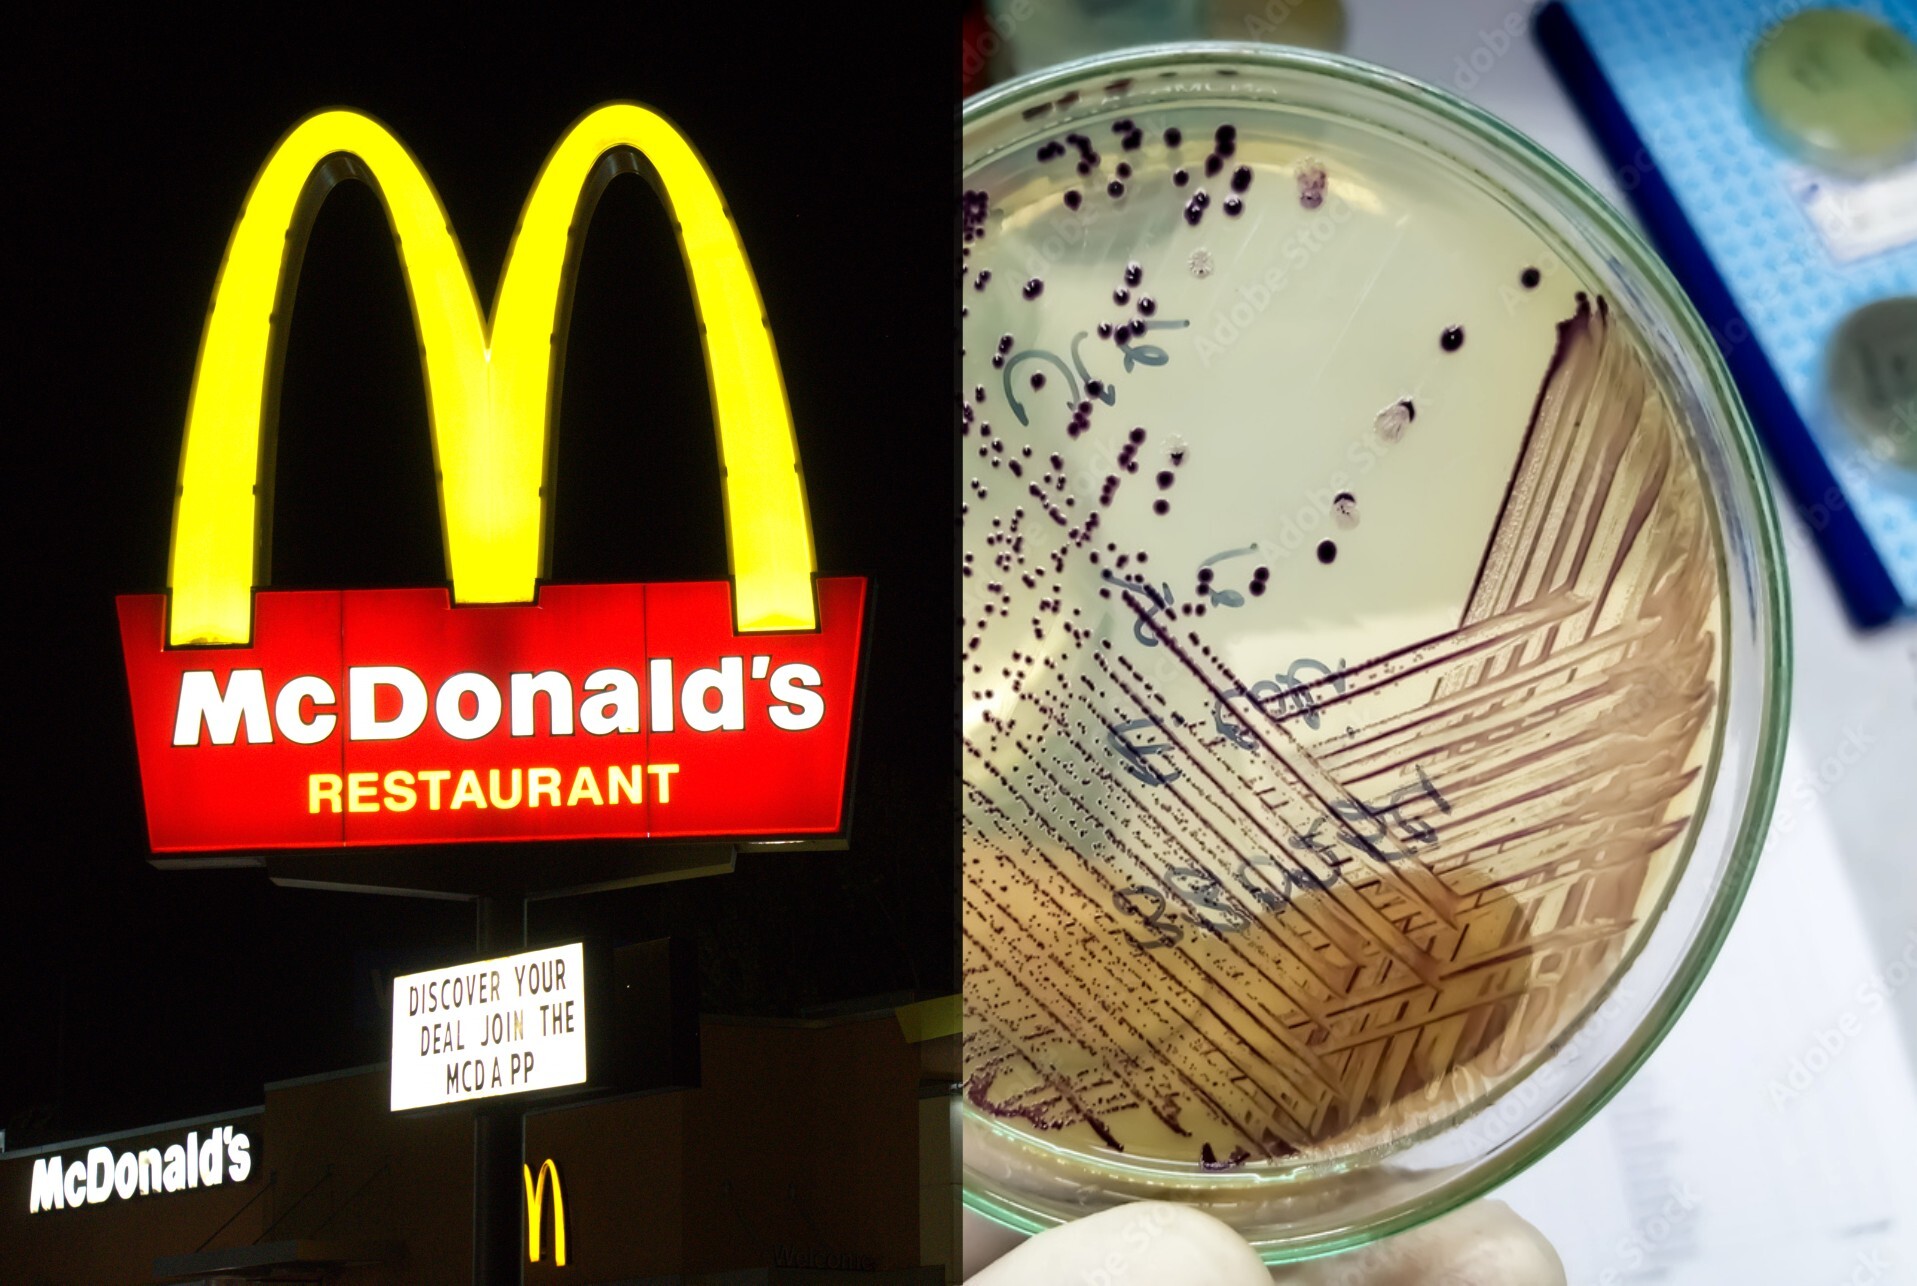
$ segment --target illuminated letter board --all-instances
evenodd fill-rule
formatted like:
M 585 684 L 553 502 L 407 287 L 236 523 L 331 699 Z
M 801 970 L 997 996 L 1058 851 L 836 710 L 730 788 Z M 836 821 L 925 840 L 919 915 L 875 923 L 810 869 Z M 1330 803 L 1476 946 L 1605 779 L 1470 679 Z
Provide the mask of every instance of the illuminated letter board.
M 401 1111 L 586 1084 L 588 1076 L 585 954 L 582 944 L 574 943 L 395 977 L 393 987 L 391 1063 L 391 1110 Z

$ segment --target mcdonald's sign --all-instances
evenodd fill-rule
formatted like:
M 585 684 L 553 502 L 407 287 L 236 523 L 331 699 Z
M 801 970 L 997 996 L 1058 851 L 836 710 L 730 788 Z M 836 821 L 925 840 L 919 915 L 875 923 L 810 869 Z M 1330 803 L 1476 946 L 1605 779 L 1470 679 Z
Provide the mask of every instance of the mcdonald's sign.
M 561 1267 L 566 1265 L 566 1231 L 563 1192 L 556 1164 L 549 1158 L 542 1162 L 536 1182 L 531 1167 L 522 1163 L 522 1178 L 525 1190 L 528 1231 L 527 1244 L 529 1261 L 537 1263 L 541 1259 L 543 1210 L 547 1179 L 551 1178 L 553 1205 L 553 1263 Z
M 741 239 L 702 159 L 667 120 L 640 105 L 613 103 L 586 113 L 551 151 L 524 205 L 490 316 L 484 316 L 444 208 L 417 161 L 382 124 L 356 111 L 326 110 L 301 121 L 277 145 L 253 182 L 225 253 L 199 350 L 176 492 L 166 593 L 124 596 L 117 601 L 151 845 L 157 853 L 568 838 L 802 839 L 842 834 L 866 589 L 863 579 L 817 577 L 798 453 L 771 333 Z M 594 204 L 606 183 L 624 171 L 646 174 L 671 210 L 696 305 L 721 456 L 730 580 L 571 586 L 544 581 L 554 414 L 575 265 Z M 428 390 L 448 585 L 399 590 L 275 591 L 266 588 L 279 361 L 307 230 L 328 190 L 350 177 L 375 187 L 396 237 Z

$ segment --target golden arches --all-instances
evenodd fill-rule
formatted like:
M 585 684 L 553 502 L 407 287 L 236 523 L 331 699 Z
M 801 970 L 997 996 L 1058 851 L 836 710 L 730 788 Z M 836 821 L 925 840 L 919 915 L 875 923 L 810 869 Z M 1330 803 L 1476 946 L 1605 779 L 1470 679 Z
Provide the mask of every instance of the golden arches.
M 675 219 L 701 327 L 721 456 L 736 622 L 742 632 L 810 629 L 816 626 L 812 545 L 797 451 L 774 345 L 743 245 L 705 164 L 669 121 L 642 106 L 618 103 L 595 108 L 570 128 L 545 161 L 522 210 L 490 321 L 482 317 L 472 279 L 437 194 L 415 159 L 382 124 L 358 112 L 332 109 L 307 118 L 279 142 L 253 183 L 225 254 L 204 333 L 188 412 L 170 554 L 170 645 L 249 643 L 252 590 L 260 581 L 264 441 L 277 384 L 285 284 L 297 268 L 304 228 L 347 158 L 349 172 L 374 182 L 395 235 L 423 355 L 440 492 L 443 538 L 454 600 L 463 603 L 531 602 L 543 567 L 547 449 L 568 278 L 577 259 L 576 216 L 604 180 L 607 155 L 635 152 L 647 163 Z
M 566 1265 L 566 1228 L 562 1187 L 555 1162 L 549 1158 L 540 1166 L 536 1185 L 530 1165 L 522 1163 L 522 1179 L 525 1189 L 528 1226 L 528 1250 L 530 1262 L 538 1262 L 541 1256 L 542 1236 L 541 1229 L 547 1177 L 551 1176 L 554 1211 L 554 1264 L 561 1267 Z

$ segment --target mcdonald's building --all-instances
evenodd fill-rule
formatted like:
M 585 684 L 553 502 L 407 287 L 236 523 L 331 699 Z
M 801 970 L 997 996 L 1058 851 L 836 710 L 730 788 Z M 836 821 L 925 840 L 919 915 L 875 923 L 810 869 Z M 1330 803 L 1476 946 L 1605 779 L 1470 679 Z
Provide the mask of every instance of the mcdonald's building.
M 950 389 L 949 282 L 899 283 L 894 303 L 931 321 L 924 333 L 844 306 L 851 248 L 891 263 L 943 252 L 950 158 L 928 156 L 925 206 L 901 184 L 892 209 L 827 209 L 840 181 L 800 157 L 764 113 L 632 25 L 522 49 L 497 32 L 474 63 L 311 49 L 178 83 L 167 56 L 95 43 L 75 88 L 49 81 L 38 261 L 24 263 L 38 356 L 16 493 L 36 533 L 14 637 L 22 763 L 4 775 L 11 987 L 0 988 L 0 1282 L 545 1282 L 818 1286 L 956 1281 L 957 981 L 949 465 L 901 451 L 898 423 L 942 424 Z M 819 126 L 903 153 L 925 119 L 949 134 L 949 111 L 877 122 L 850 85 L 820 97 Z M 795 47 L 781 17 L 758 33 L 708 32 L 699 48 L 776 61 Z M 107 136 L 138 166 L 85 163 L 82 139 Z
M 704 1016 L 698 1027 L 698 1085 L 526 1113 L 517 1234 L 525 1282 L 938 1286 L 957 1257 L 950 1236 L 955 1173 L 948 1083 L 957 1071 L 954 1039 L 925 1040 L 910 1010 L 801 1021 Z M 410 1119 L 387 1110 L 387 1066 L 377 1065 L 266 1085 L 263 1101 L 211 1116 L 0 1154 L 0 1233 L 10 1282 L 73 1282 L 298 1280 L 349 1283 L 472 1282 L 473 1123 L 462 1113 Z M 170 1151 L 187 1169 L 169 1184 L 164 1167 Z

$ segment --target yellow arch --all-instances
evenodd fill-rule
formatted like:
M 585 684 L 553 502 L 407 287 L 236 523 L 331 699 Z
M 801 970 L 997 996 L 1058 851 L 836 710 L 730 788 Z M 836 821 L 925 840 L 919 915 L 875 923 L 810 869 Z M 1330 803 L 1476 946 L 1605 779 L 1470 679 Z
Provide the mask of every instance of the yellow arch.
M 618 103 L 598 107 L 574 124 L 548 156 L 522 210 L 490 320 L 483 319 L 469 271 L 437 194 L 415 159 L 381 123 L 356 111 L 328 110 L 301 121 L 275 148 L 253 183 L 223 260 L 203 338 L 189 408 L 169 557 L 171 645 L 249 643 L 252 589 L 261 581 L 260 496 L 270 484 L 263 447 L 279 376 L 276 364 L 286 281 L 296 272 L 307 223 L 345 164 L 378 190 L 396 238 L 422 350 L 439 482 L 443 536 L 454 600 L 463 603 L 531 602 L 543 569 L 547 446 L 566 291 L 584 224 L 576 219 L 605 178 L 607 154 L 637 153 L 649 164 L 677 225 L 701 328 L 721 457 L 736 623 L 744 633 L 814 628 L 813 552 L 796 444 L 772 338 L 742 242 L 704 163 L 671 123 L 642 106 Z
M 541 1165 L 536 1186 L 530 1165 L 522 1163 L 522 1180 L 525 1188 L 528 1225 L 528 1249 L 530 1262 L 538 1262 L 541 1254 L 541 1228 L 546 1182 L 549 1172 L 552 1179 L 552 1192 L 554 1207 L 554 1264 L 560 1267 L 566 1266 L 566 1238 L 563 1193 L 556 1165 L 549 1157 Z

